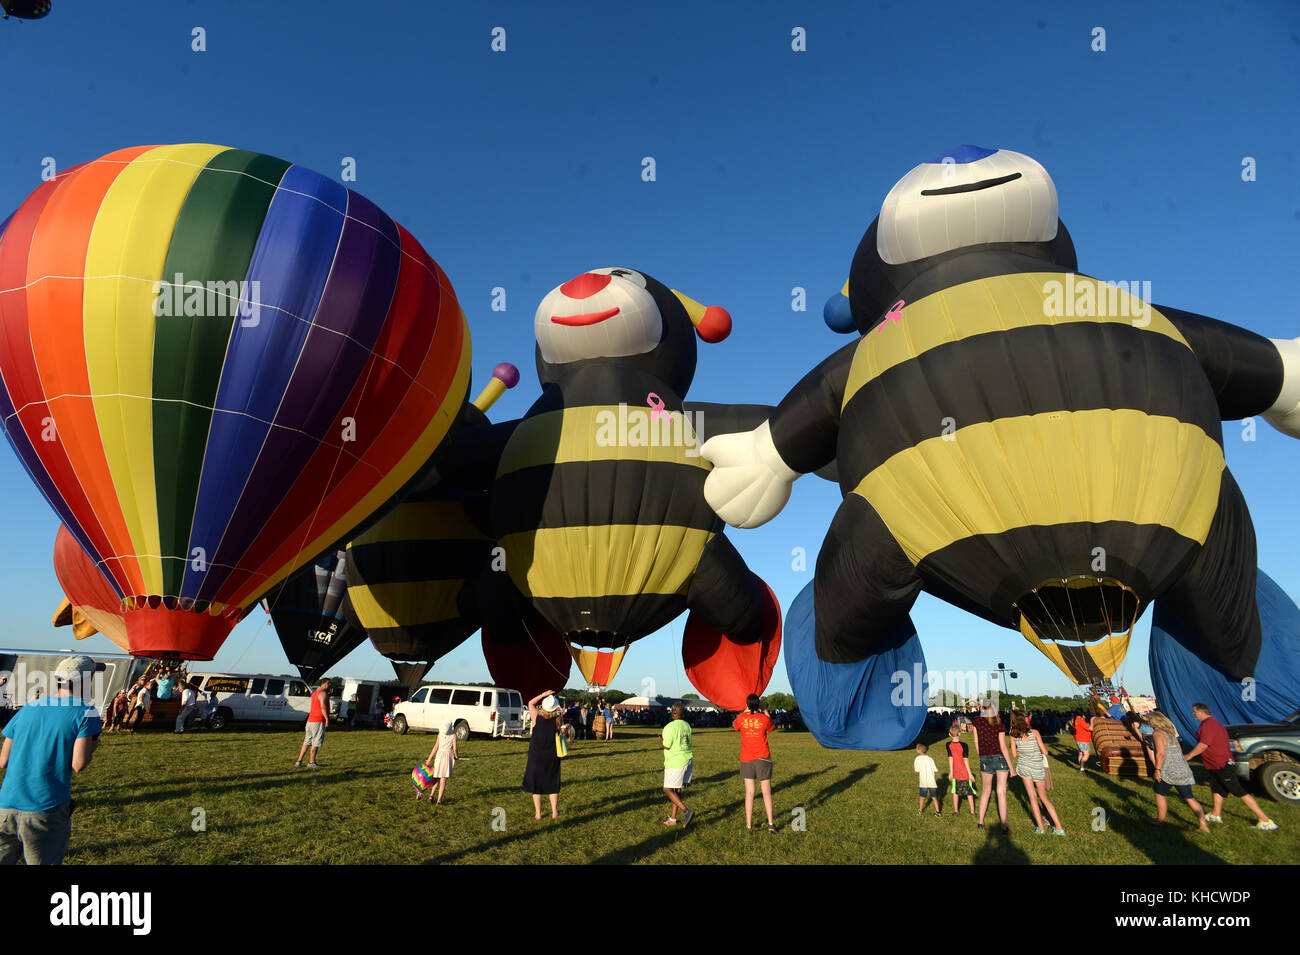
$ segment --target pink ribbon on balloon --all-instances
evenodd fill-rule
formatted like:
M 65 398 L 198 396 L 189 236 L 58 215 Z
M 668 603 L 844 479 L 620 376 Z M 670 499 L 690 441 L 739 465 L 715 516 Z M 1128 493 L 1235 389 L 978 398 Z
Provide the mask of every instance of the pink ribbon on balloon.
M 655 393 L 649 393 L 647 397 L 647 402 L 651 410 L 651 423 L 661 415 L 667 418 L 671 419 L 671 412 L 665 410 L 665 402 Z
M 896 323 L 900 321 L 902 317 L 902 309 L 905 304 L 905 300 L 897 300 L 891 307 L 882 321 L 874 330 L 879 330 L 883 328 L 885 324 L 891 321 Z

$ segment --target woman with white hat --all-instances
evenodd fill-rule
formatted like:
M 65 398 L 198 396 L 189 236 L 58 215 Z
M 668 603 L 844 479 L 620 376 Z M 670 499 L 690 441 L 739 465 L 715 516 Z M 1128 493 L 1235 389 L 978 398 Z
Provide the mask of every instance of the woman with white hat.
M 532 794 L 536 819 L 542 819 L 542 795 L 549 795 L 552 818 L 558 818 L 558 797 L 561 776 L 560 759 L 557 750 L 557 725 L 561 707 L 554 690 L 546 690 L 530 700 L 528 705 L 532 729 L 523 786 L 524 790 Z

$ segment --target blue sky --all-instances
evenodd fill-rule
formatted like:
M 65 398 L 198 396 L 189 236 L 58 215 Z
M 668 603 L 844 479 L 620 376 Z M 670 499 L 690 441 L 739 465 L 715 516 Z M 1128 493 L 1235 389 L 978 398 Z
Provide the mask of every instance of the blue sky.
M 538 394 L 531 325 L 535 305 L 550 288 L 593 266 L 632 266 L 734 315 L 735 332 L 721 345 L 703 345 L 691 399 L 775 403 L 811 366 L 846 341 L 822 325 L 820 304 L 843 284 L 854 249 L 890 186 L 913 166 L 963 142 L 1010 148 L 1036 157 L 1053 176 L 1083 271 L 1108 280 L 1150 281 L 1155 301 L 1211 315 L 1277 338 L 1300 335 L 1295 285 L 1300 246 L 1300 15 L 1293 3 L 1095 3 L 1057 11 L 1042 3 L 758 3 L 562 4 L 392 3 L 376 14 L 342 2 L 57 2 L 46 21 L 0 23 L 0 55 L 8 80 L 1 104 L 0 219 L 36 188 L 46 156 L 61 169 L 129 144 L 203 141 L 263 151 L 338 177 L 345 157 L 356 159 L 357 189 L 410 229 L 450 276 L 472 325 L 476 390 L 498 361 L 514 361 L 524 378 L 494 409 L 493 418 L 521 415 Z M 0 454 L 0 526 L 5 527 L 0 644 L 44 648 L 66 646 L 72 637 L 48 624 L 61 595 L 49 561 L 58 522 L 9 450 Z M 1300 445 L 1261 422 L 1253 443 L 1225 425 L 1226 457 L 1253 511 L 1262 567 L 1290 594 L 1300 594 L 1295 487 Z M 931 668 L 961 671 L 1016 666 L 1024 692 L 1070 692 L 1071 684 L 1016 633 L 999 629 L 923 595 L 913 613 Z M 812 573 L 792 570 L 792 549 L 806 548 L 809 569 L 840 497 L 831 484 L 803 478 L 783 514 L 763 528 L 728 533 L 786 608 Z M 633 646 L 615 685 L 637 691 L 648 678 L 667 695 L 691 690 L 680 667 L 681 620 Z M 229 638 L 214 666 L 280 672 L 288 664 L 258 609 Z M 432 671 L 440 680 L 487 680 L 476 636 Z M 1120 675 L 1132 691 L 1147 690 L 1147 612 Z M 335 669 L 352 676 L 387 676 L 389 665 L 367 645 Z M 791 311 L 792 288 L 807 289 L 808 311 Z M 506 289 L 506 311 L 490 310 L 493 288 Z M 506 52 L 491 51 L 493 28 L 505 28 Z M 206 52 L 192 51 L 192 28 L 206 30 Z M 791 50 L 793 28 L 805 28 L 807 51 Z M 1257 181 L 1242 181 L 1243 158 L 1255 158 Z M 642 158 L 655 159 L 656 181 L 642 181 Z M 1094 27 L 1105 29 L 1105 52 L 1092 50 Z M 771 689 L 789 689 L 782 665 Z

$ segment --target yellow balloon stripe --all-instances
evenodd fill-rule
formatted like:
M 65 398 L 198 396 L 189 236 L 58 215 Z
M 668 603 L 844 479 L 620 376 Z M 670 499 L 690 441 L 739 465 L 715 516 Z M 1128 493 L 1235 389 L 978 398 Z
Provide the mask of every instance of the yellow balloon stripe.
M 161 280 L 172 232 L 158 224 L 174 223 L 193 183 L 206 164 L 226 148 L 204 143 L 161 147 L 148 151 L 126 166 L 108 191 L 97 213 L 86 257 L 83 313 L 87 370 L 103 449 L 148 594 L 162 594 L 163 580 L 153 457 L 152 416 L 155 281 Z
M 672 525 L 593 525 L 576 527 L 544 528 L 502 536 L 499 543 L 505 548 L 507 571 L 522 591 L 536 598 L 583 598 L 618 595 L 685 593 L 706 544 L 714 536 L 712 531 Z M 594 561 L 590 555 L 601 555 Z
M 389 517 L 381 520 L 352 542 L 353 547 L 382 543 L 413 541 L 483 540 L 489 539 L 470 519 L 459 501 L 409 501 L 398 506 Z
M 947 288 L 905 305 L 900 324 L 887 326 L 886 333 L 868 332 L 856 350 L 844 394 L 844 406 L 866 384 L 893 367 L 917 357 L 934 348 L 980 335 L 1034 326 L 1056 326 L 1074 323 L 1125 324 L 1187 344 L 1178 329 L 1153 306 L 1117 287 L 1083 276 L 1054 273 L 1021 273 L 978 280 Z M 1086 292 L 1092 305 L 1085 315 L 1075 315 L 1075 303 Z
M 578 406 L 536 415 L 528 419 L 527 440 L 513 440 L 508 443 L 498 467 L 499 476 L 526 468 L 568 463 L 604 460 L 627 460 L 685 464 L 708 470 L 712 467 L 698 452 L 701 443 L 689 419 L 680 412 L 657 411 L 649 405 Z
M 1129 409 L 1061 411 L 982 422 L 927 440 L 898 453 L 865 477 L 854 490 L 870 502 L 914 564 L 954 542 L 976 535 L 992 535 L 1023 526 L 1115 521 L 1164 526 L 1203 545 L 1216 509 L 1225 458 L 1217 441 L 1193 424 Z
M 1043 640 L 1022 615 L 1020 623 L 1020 630 L 1023 636 L 1046 656 L 1074 683 L 1081 684 L 1092 682 L 1086 666 L 1089 661 L 1106 678 L 1113 676 L 1125 658 L 1130 644 L 1132 630 L 1122 633 L 1113 634 L 1095 643 L 1084 645 L 1064 645 Z
M 348 593 L 356 617 L 365 629 L 373 631 L 392 628 L 405 629 L 452 620 L 459 616 L 456 600 L 464 580 L 430 581 L 424 587 L 405 582 L 349 586 Z

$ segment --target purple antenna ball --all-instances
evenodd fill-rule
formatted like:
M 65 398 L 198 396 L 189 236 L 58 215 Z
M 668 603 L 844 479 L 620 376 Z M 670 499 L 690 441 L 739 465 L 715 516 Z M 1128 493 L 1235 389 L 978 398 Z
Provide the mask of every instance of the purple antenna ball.
M 497 365 L 493 370 L 492 377 L 498 379 L 503 382 L 508 389 L 514 387 L 518 382 L 520 378 L 520 374 L 517 368 L 512 363 L 504 362 Z

